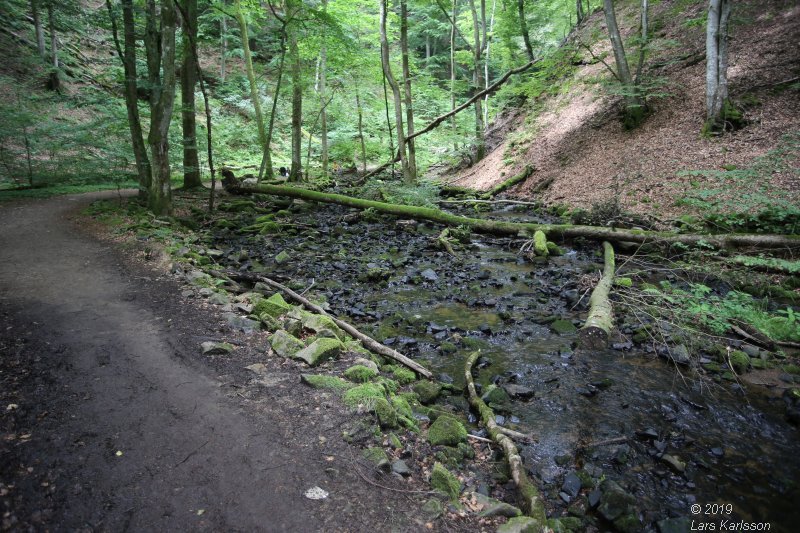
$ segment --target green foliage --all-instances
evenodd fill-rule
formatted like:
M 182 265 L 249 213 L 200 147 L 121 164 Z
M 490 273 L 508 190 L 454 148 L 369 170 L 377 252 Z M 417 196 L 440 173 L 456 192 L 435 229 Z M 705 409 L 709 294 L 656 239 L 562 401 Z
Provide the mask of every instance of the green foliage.
M 786 193 L 781 193 L 771 186 L 771 180 L 775 174 L 784 174 L 796 180 L 800 175 L 800 168 L 796 165 L 800 154 L 800 130 L 785 135 L 777 147 L 757 159 L 747 168 L 731 168 L 727 170 L 704 170 L 681 172 L 680 176 L 700 176 L 704 178 L 704 184 L 694 180 L 678 204 L 693 207 L 704 213 L 703 222 L 712 229 L 728 232 L 739 231 L 795 234 L 800 233 L 800 206 L 793 197 Z
M 409 185 L 398 182 L 384 182 L 380 180 L 376 180 L 370 182 L 364 186 L 361 192 L 362 197 L 395 204 L 408 205 L 426 207 L 436 207 L 438 198 L 438 186 L 431 182 L 423 181 L 414 185 Z
M 714 294 L 710 287 L 700 284 L 690 284 L 684 289 L 676 288 L 667 283 L 662 283 L 662 291 L 655 289 L 645 289 L 644 292 L 654 297 L 667 307 L 671 308 L 677 316 L 692 317 L 686 321 L 698 325 L 717 336 L 726 333 L 734 321 L 741 321 L 749 324 L 774 340 L 800 341 L 800 316 L 790 307 L 773 312 L 769 311 L 766 301 L 754 299 L 750 294 L 732 290 L 723 296 Z

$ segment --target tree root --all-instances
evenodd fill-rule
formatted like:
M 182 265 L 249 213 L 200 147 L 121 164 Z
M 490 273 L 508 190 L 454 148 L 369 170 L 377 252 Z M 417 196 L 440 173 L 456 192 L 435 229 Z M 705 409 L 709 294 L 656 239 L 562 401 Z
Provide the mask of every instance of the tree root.
M 331 315 L 319 306 L 280 283 L 263 276 L 233 272 L 228 272 L 224 274 L 237 281 L 261 282 L 283 292 L 291 298 L 315 313 L 330 317 L 338 327 L 361 342 L 363 346 L 376 354 L 390 358 L 408 367 L 426 378 L 431 379 L 433 376 L 431 372 L 404 355 L 382 344 L 358 330 L 354 326 Z
M 537 488 L 528 477 L 519 452 L 511 438 L 506 435 L 496 423 L 494 413 L 477 394 L 472 374 L 472 367 L 480 355 L 480 351 L 476 351 L 467 358 L 464 368 L 469 403 L 480 414 L 481 420 L 493 441 L 502 447 L 513 479 L 516 485 L 523 503 L 523 507 L 526 513 L 540 522 L 543 527 L 546 521 L 546 514 L 542 499 Z

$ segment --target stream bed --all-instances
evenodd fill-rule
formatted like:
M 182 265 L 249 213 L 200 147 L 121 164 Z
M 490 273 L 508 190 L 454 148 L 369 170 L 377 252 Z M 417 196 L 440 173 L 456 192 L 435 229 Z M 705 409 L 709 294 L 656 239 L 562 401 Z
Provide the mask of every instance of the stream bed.
M 284 231 L 261 238 L 221 232 L 213 246 L 225 252 L 233 268 L 264 273 L 309 288 L 308 296 L 328 301 L 330 311 L 406 355 L 427 361 L 439 379 L 463 388 L 463 359 L 476 348 L 482 351 L 475 380 L 483 386 L 501 385 L 514 397 L 507 412 L 498 413 L 498 422 L 532 435 L 534 442 L 521 448 L 526 464 L 546 495 L 548 510 L 554 515 L 588 513 L 599 494 L 592 487 L 602 480 L 612 480 L 633 497 L 640 520 L 647 529 L 665 531 L 694 530 L 712 525 L 718 531 L 740 521 L 769 524 L 772 531 L 793 531 L 800 512 L 800 452 L 797 429 L 785 422 L 783 401 L 758 388 L 725 381 L 717 382 L 671 364 L 622 337 L 614 339 L 616 347 L 603 351 L 575 351 L 576 330 L 585 316 L 588 294 L 602 267 L 597 245 L 567 250 L 565 255 L 533 263 L 517 253 L 524 240 L 477 235 L 453 257 L 435 243 L 441 228 L 411 221 L 368 221 L 344 208 L 327 206 L 313 212 L 304 209 L 285 220 Z M 453 395 L 445 400 L 467 413 L 466 399 Z M 276 263 L 278 253 L 285 252 L 291 260 Z M 613 530 L 611 524 L 600 519 L 598 528 Z M 519 218 L 512 210 L 498 215 Z

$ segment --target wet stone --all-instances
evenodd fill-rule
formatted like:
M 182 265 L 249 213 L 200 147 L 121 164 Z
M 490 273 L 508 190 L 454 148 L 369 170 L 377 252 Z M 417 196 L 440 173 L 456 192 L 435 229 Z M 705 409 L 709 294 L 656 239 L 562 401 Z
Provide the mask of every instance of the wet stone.
M 571 499 L 567 501 L 569 501 L 577 496 L 580 491 L 582 483 L 576 472 L 572 472 L 567 475 L 561 488 L 562 492 L 567 494 Z

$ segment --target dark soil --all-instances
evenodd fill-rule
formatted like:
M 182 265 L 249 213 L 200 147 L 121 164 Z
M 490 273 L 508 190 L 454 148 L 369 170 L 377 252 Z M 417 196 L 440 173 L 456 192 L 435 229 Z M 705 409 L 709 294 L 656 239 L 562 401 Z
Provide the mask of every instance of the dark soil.
M 132 261 L 76 228 L 71 217 L 90 200 L 111 194 L 100 194 L 3 205 L 0 211 L 0 301 L 0 432 L 0 496 L 3 530 L 257 530 L 330 531 L 419 530 L 426 521 L 417 509 L 428 495 L 376 489 L 370 469 L 342 440 L 342 430 L 359 425 L 359 418 L 341 409 L 329 394 L 299 386 L 297 372 L 265 358 L 258 334 L 248 340 L 230 330 L 214 311 L 203 311 L 181 298 L 179 285 L 152 268 Z M 212 337 L 240 343 L 229 358 L 202 359 L 199 344 Z M 309 500 L 303 493 L 316 485 L 331 494 L 325 500 Z M 259 362 L 267 365 L 260 376 L 242 367 Z M 380 482 L 404 489 L 403 482 L 391 479 Z M 450 522 L 448 529 L 467 526 Z

